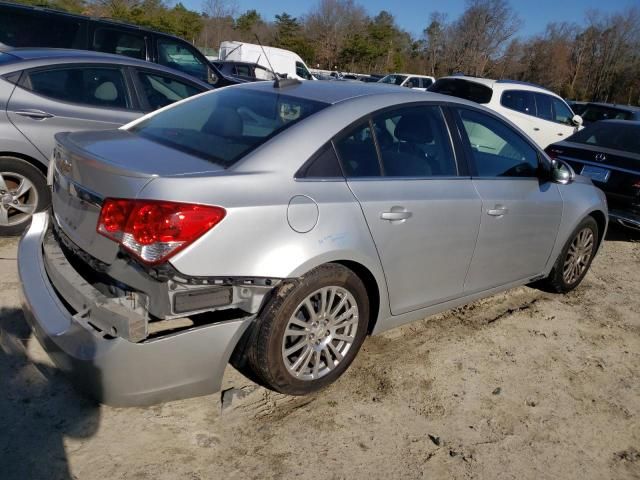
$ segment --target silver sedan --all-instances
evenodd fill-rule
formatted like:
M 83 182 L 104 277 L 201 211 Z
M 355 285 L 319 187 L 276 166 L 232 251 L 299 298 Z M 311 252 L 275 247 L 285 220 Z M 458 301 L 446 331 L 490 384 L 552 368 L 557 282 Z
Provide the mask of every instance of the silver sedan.
M 557 292 L 568 292 L 582 281 L 607 230 L 607 208 L 603 193 L 561 161 L 552 161 L 524 134 L 501 116 L 462 99 L 360 83 L 282 81 L 229 87 L 187 99 L 112 131 L 59 134 L 49 181 L 53 188 L 51 213 L 38 213 L 19 245 L 19 270 L 24 289 L 26 318 L 58 366 L 102 402 L 117 405 L 140 405 L 215 392 L 229 361 L 263 385 L 285 394 L 308 394 L 333 382 L 349 368 L 365 337 L 516 286 L 541 281 Z

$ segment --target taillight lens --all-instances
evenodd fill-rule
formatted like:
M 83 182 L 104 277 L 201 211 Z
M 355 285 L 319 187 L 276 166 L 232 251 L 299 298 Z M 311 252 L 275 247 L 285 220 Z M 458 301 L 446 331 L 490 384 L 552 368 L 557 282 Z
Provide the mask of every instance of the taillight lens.
M 161 263 L 193 242 L 216 225 L 224 218 L 226 211 L 222 207 L 160 201 L 148 200 L 106 199 L 103 204 L 97 227 L 98 233 L 117 242 L 148 265 Z

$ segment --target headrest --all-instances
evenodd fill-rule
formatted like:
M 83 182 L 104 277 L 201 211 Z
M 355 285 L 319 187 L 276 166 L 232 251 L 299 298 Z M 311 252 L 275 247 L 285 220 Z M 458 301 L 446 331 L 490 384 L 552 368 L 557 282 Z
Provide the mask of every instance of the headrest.
M 396 126 L 394 133 L 397 139 L 402 141 L 423 144 L 432 142 L 434 138 L 429 121 L 428 116 L 415 113 L 403 115 Z
M 99 100 L 107 102 L 111 102 L 115 101 L 118 97 L 118 92 L 116 87 L 114 83 L 110 81 L 105 81 L 99 85 L 96 89 L 94 93 L 94 97 Z
M 240 137 L 243 133 L 243 122 L 241 117 L 236 110 L 228 107 L 225 107 L 217 109 L 212 117 L 211 116 L 203 128 L 203 132 L 225 137 Z

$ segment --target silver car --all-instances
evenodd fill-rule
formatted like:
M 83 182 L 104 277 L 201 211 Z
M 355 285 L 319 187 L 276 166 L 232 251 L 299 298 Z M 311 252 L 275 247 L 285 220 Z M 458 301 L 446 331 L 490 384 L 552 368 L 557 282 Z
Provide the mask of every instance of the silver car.
M 23 48 L 0 51 L 0 235 L 13 235 L 21 233 L 26 227 L 33 213 L 48 208 L 49 196 L 45 181 L 47 166 L 55 145 L 54 134 L 63 131 L 114 129 L 160 107 L 210 89 L 209 85 L 185 74 L 154 64 L 117 55 L 75 50 Z
M 564 163 L 550 160 L 529 138 L 502 117 L 472 102 L 433 94 L 360 83 L 279 81 L 228 87 L 187 99 L 112 131 L 58 134 L 51 177 L 53 211 L 36 214 L 19 247 L 19 271 L 24 290 L 24 313 L 37 338 L 59 366 L 100 401 L 115 405 L 139 405 L 216 392 L 229 361 L 260 383 L 279 392 L 296 395 L 313 392 L 335 381 L 350 365 L 366 336 L 523 284 L 541 280 L 557 292 L 568 292 L 581 282 L 607 230 L 607 208 L 603 193 Z

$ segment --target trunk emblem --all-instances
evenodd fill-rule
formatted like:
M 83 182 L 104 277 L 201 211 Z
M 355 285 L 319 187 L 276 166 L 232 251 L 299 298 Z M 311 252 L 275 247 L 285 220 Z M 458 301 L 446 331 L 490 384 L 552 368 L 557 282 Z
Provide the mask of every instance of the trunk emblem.
M 596 153 L 594 158 L 595 158 L 596 161 L 601 162 L 605 161 L 607 158 L 607 156 L 603 153 Z

